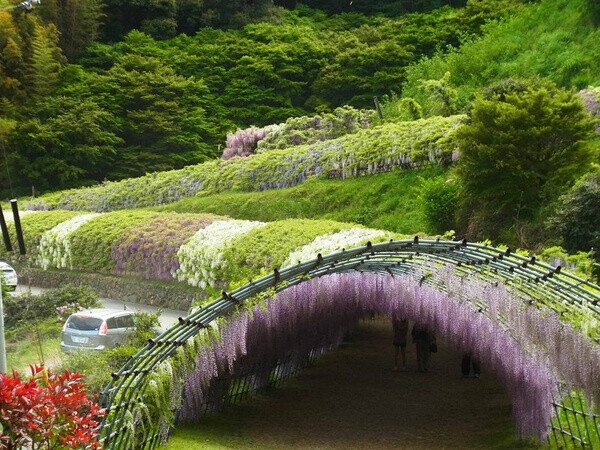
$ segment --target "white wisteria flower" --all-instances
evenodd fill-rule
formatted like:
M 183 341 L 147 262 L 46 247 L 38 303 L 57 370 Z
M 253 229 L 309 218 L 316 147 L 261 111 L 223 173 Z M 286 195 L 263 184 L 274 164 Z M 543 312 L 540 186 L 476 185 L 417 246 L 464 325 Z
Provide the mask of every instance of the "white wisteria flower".
M 37 258 L 37 263 L 46 270 L 48 267 L 65 268 L 72 269 L 71 238 L 72 233 L 88 221 L 100 215 L 97 213 L 90 213 L 76 216 L 68 220 L 57 225 L 43 234 L 40 241 L 39 248 L 39 254 Z
M 386 236 L 386 232 L 381 230 L 358 228 L 350 228 L 335 233 L 318 236 L 310 243 L 295 251 L 290 254 L 284 263 L 284 267 L 295 263 L 315 259 L 318 253 L 325 255 L 333 252 L 356 247 L 371 240 Z
M 185 281 L 189 284 L 203 288 L 209 286 L 214 287 L 219 276 L 227 266 L 228 262 L 223 256 L 223 252 L 233 240 L 256 228 L 266 225 L 265 223 L 255 221 L 235 220 L 223 220 L 214 222 L 206 227 L 199 230 L 196 234 L 180 247 L 177 254 L 180 266 L 175 275 L 179 281 Z
M 5 220 L 6 223 L 10 223 L 14 222 L 14 217 L 12 211 L 3 211 L 4 216 Z M 32 210 L 22 210 L 24 211 L 19 211 L 19 218 L 23 218 L 25 216 L 30 215 L 30 214 L 39 212 L 40 211 Z

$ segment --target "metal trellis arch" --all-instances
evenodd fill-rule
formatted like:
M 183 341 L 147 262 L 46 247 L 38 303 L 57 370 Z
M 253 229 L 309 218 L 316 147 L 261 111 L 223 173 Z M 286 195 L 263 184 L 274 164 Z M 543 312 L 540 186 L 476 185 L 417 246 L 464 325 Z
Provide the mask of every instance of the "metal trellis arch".
M 179 318 L 179 323 L 152 340 L 115 373 L 101 395 L 101 401 L 108 413 L 101 426 L 101 440 L 107 449 L 123 449 L 134 447 L 132 432 L 126 425 L 134 405 L 144 402 L 148 375 L 161 363 L 167 360 L 183 345 L 216 319 L 233 311 L 240 303 L 266 291 L 280 291 L 313 278 L 329 274 L 357 271 L 394 275 L 408 275 L 414 267 L 428 263 L 451 264 L 459 274 L 479 277 L 490 282 L 501 281 L 510 289 L 523 293 L 552 308 L 563 310 L 586 310 L 600 318 L 600 287 L 563 270 L 537 261 L 535 257 L 526 257 L 517 253 L 467 241 L 427 240 L 416 238 L 408 240 L 395 240 L 341 251 L 290 266 L 247 284 L 215 300 L 184 318 Z M 568 436 L 570 441 L 585 448 L 590 439 L 583 427 L 560 424 L 554 427 L 554 435 Z M 570 392 L 571 405 L 557 399 L 554 405 L 557 411 L 564 410 L 590 421 L 597 431 L 596 415 L 584 408 L 581 400 L 577 409 Z M 146 424 L 141 437 L 135 444 L 136 448 L 154 448 L 161 440 L 158 424 Z M 436 288 L 443 290 L 443 286 L 436 284 Z M 430 280 L 422 280 L 428 283 L 435 283 Z

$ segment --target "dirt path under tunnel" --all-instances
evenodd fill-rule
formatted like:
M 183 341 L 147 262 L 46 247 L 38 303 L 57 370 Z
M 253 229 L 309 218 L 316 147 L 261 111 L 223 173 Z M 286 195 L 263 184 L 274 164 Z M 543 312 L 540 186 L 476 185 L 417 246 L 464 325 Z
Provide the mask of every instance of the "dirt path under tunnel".
M 516 448 L 510 400 L 494 376 L 483 369 L 481 379 L 462 379 L 460 373 L 460 354 L 438 339 L 439 352 L 433 355 L 430 373 L 417 373 L 414 344 L 407 347 L 408 371 L 392 372 L 393 353 L 391 325 L 389 320 L 364 321 L 353 337 L 338 350 L 322 358 L 317 365 L 306 370 L 282 387 L 237 406 L 220 415 L 206 418 L 196 425 L 178 428 L 171 441 L 170 448 L 303 449 L 422 449 L 461 448 Z

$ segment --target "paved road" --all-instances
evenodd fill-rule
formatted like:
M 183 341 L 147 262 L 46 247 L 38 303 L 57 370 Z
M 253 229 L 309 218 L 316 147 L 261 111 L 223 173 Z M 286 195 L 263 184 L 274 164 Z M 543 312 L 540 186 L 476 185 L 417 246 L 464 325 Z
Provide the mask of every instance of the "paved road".
M 154 313 L 158 311 L 158 307 L 136 303 L 128 302 L 124 302 L 106 298 L 99 298 L 105 308 L 118 309 L 125 309 L 132 310 L 137 312 Z M 164 331 L 177 322 L 178 317 L 183 317 L 187 315 L 187 312 L 183 311 L 164 309 L 159 318 L 161 325 L 161 331 Z M 32 294 L 39 295 L 48 289 L 46 289 L 32 286 L 31 288 L 23 285 L 19 285 L 14 293 L 19 294 L 31 290 Z

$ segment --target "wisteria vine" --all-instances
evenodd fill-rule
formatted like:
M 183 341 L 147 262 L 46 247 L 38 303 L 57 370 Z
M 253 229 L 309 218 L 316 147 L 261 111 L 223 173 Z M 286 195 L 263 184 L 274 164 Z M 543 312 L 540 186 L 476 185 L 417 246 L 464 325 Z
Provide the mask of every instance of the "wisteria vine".
M 559 396 L 559 381 L 583 390 L 594 400 L 598 400 L 598 375 L 600 371 L 600 354 L 597 347 L 571 326 L 562 323 L 555 314 L 547 310 L 524 306 L 522 299 L 502 286 L 495 286 L 478 279 L 464 280 L 446 267 L 428 272 L 429 276 L 446 286 L 447 292 L 443 292 L 412 277 L 395 277 L 362 273 L 328 275 L 287 289 L 262 304 L 240 313 L 221 327 L 220 338 L 199 350 L 195 370 L 190 373 L 185 382 L 183 407 L 179 415 L 182 420 L 193 421 L 201 414 L 201 406 L 210 395 L 211 381 L 226 374 L 234 376 L 240 364 L 252 364 L 260 369 L 254 384 L 260 388 L 276 365 L 292 358 L 304 358 L 311 350 L 336 347 L 345 333 L 356 325 L 359 319 L 373 312 L 388 315 L 394 313 L 422 323 L 463 351 L 471 351 L 487 367 L 499 375 L 513 400 L 513 413 L 521 436 L 536 436 L 543 439 L 548 435 L 553 414 L 553 399 Z

